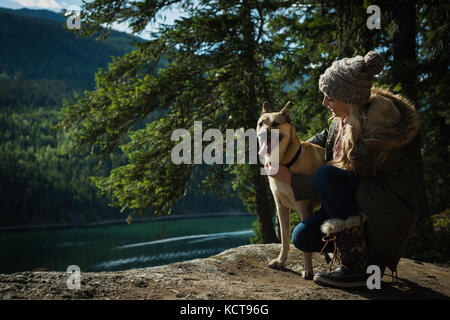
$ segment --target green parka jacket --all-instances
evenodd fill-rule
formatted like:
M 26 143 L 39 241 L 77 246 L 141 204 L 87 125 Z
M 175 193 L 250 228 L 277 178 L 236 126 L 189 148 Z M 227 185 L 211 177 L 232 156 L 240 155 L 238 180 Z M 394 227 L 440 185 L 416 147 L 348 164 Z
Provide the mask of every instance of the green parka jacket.
M 395 95 L 387 90 L 372 88 L 371 97 L 366 105 L 367 121 L 361 132 L 361 136 L 371 143 L 357 142 L 356 155 L 362 166 L 357 167 L 356 172 L 361 178 L 356 197 L 357 204 L 360 211 L 368 217 L 366 240 L 369 257 L 369 264 L 377 264 L 383 271 L 386 266 L 392 271 L 396 271 L 396 267 L 406 246 L 408 240 L 414 228 L 418 215 L 418 207 L 414 167 L 410 157 L 411 147 L 410 143 L 419 130 L 419 116 L 413 105 L 407 100 L 399 95 Z M 335 119 L 328 128 L 307 141 L 324 147 L 327 161 L 332 160 L 334 143 L 337 131 Z M 390 149 L 389 154 L 384 162 L 376 166 L 374 173 L 373 166 L 374 160 L 378 156 L 381 145 Z M 386 130 L 377 130 L 381 128 Z

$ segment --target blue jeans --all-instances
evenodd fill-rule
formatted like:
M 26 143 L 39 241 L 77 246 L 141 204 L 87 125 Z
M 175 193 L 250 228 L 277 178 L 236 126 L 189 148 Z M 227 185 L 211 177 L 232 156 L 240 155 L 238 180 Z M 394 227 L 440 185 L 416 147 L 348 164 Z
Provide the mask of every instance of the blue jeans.
M 320 227 L 325 220 L 333 218 L 345 219 L 358 213 L 357 209 L 355 196 L 360 180 L 357 174 L 331 166 L 325 165 L 318 169 L 314 176 L 314 183 L 320 199 L 322 203 L 321 209 L 297 225 L 292 234 L 292 241 L 295 247 L 305 252 L 320 252 L 323 246 L 322 237 L 325 235 L 321 232 Z M 327 253 L 333 250 L 332 246 L 327 246 Z

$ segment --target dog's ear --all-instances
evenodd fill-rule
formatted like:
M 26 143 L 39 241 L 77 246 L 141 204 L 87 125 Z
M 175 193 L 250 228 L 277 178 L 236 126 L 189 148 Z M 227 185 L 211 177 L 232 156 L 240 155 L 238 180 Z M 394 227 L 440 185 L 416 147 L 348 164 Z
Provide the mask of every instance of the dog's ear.
M 291 104 L 291 101 L 288 101 L 285 106 L 284 106 L 280 112 L 284 114 L 287 113 Z
M 261 114 L 268 113 L 270 113 L 270 110 L 269 103 L 266 101 L 265 100 L 262 106 L 262 109 Z
M 288 123 L 292 124 L 292 122 L 293 122 L 291 117 L 288 111 L 289 111 L 289 108 L 291 104 L 291 101 L 288 101 L 286 105 L 284 106 L 280 112 L 281 112 L 286 119 Z

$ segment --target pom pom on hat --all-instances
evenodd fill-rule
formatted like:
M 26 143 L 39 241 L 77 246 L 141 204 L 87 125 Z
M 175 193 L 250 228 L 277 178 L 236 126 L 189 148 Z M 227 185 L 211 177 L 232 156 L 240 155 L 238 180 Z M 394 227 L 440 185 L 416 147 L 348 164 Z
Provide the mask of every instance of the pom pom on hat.
M 370 51 L 364 56 L 365 66 L 364 66 L 366 71 L 373 76 L 380 73 L 383 69 L 384 65 L 384 61 L 381 55 L 378 53 L 374 51 Z

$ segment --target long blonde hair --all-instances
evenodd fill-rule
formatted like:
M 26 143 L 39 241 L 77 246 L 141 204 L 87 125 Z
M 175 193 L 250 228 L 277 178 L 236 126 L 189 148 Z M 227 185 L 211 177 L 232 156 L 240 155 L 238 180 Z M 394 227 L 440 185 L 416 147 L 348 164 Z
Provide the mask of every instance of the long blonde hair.
M 331 160 L 329 163 L 337 167 L 350 171 L 356 171 L 358 166 L 357 160 L 355 156 L 357 142 L 360 137 L 360 134 L 365 125 L 367 118 L 365 111 L 365 109 L 354 105 L 349 105 L 349 115 L 347 121 L 344 126 L 344 119 L 341 117 L 336 117 L 337 121 L 336 131 L 337 131 L 334 143 L 333 151 L 340 136 L 341 138 L 341 149 L 342 151 L 340 159 Z
M 341 149 L 342 151 L 340 159 L 331 160 L 328 164 L 350 171 L 358 171 L 361 167 L 370 168 L 373 175 L 376 175 L 376 166 L 386 160 L 389 154 L 391 147 L 382 140 L 375 138 L 378 135 L 392 134 L 396 127 L 388 128 L 384 127 L 370 128 L 366 126 L 368 118 L 368 109 L 370 101 L 367 104 L 361 107 L 353 105 L 349 105 L 349 116 L 347 121 L 344 126 L 344 119 L 340 117 L 336 117 L 337 121 L 335 143 L 333 150 L 336 146 L 336 144 L 341 136 Z M 363 159 L 356 157 L 357 143 L 362 143 L 369 147 L 375 147 L 377 150 L 376 154 L 368 155 L 374 157 L 373 159 L 366 157 Z

